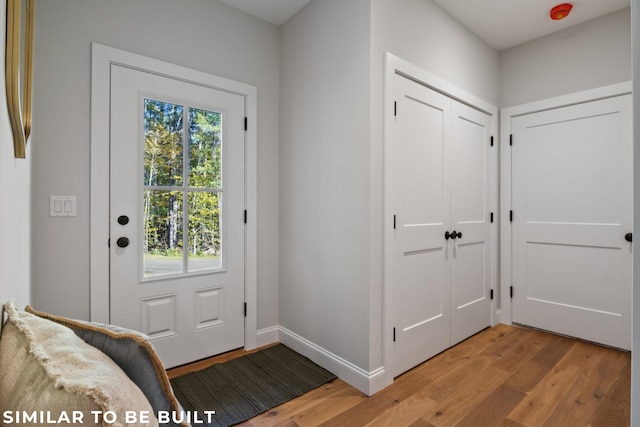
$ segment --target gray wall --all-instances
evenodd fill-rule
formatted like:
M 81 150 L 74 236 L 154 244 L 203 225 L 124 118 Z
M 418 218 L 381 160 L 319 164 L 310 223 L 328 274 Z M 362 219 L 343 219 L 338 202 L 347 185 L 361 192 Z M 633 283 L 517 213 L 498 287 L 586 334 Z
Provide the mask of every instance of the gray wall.
M 631 80 L 631 64 L 630 9 L 626 8 L 621 10 L 506 50 L 500 53 L 500 107 L 507 107 Z
M 29 226 L 30 210 L 30 174 L 32 150 L 32 143 L 27 148 L 27 159 L 16 159 L 14 155 L 13 140 L 6 103 L 5 78 L 4 65 L 0 70 L 1 81 L 0 88 L 0 124 L 0 198 L 3 207 L 0 211 L 0 304 L 12 299 L 20 309 L 30 302 L 29 271 L 29 258 L 30 236 Z M 5 34 L 5 20 L 0 18 L 0 34 Z M 4 59 L 5 51 L 4 41 L 0 46 L 0 58 Z M 1 10 L 6 10 L 6 0 L 0 3 Z
M 635 112 L 634 119 L 634 232 L 636 239 L 640 232 L 640 148 L 640 113 L 640 65 L 640 0 L 631 0 L 632 20 L 632 35 L 633 41 L 632 45 L 633 69 L 633 107 Z M 631 426 L 640 425 L 640 251 L 635 250 L 633 254 L 633 316 L 632 365 L 631 406 Z
M 36 27 L 34 103 L 32 230 L 33 234 L 32 263 L 33 303 L 37 308 L 62 315 L 85 319 L 89 318 L 90 77 L 90 42 L 96 42 L 258 86 L 258 210 L 258 298 L 259 304 L 258 329 L 278 324 L 278 213 L 279 31 L 277 27 L 213 0 L 109 0 L 36 0 Z M 74 218 L 49 218 L 48 195 L 76 195 L 78 216 Z
M 369 198 L 369 133 L 369 0 L 313 0 L 281 28 L 280 213 L 280 315 L 281 325 L 312 342 L 365 369 L 369 367 L 369 263 Z

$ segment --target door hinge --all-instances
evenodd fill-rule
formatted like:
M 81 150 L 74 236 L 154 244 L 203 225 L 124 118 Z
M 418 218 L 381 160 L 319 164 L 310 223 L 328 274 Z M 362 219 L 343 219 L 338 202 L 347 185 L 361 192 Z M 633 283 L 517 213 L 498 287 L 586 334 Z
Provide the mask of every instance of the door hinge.
M 514 291 L 513 286 L 510 286 L 510 298 L 513 298 Z
M 393 220 L 393 228 L 395 231 L 396 227 L 396 216 L 394 213 Z
M 245 116 L 244 121 L 244 130 L 247 131 L 248 129 L 248 117 Z
M 244 302 L 244 308 L 243 306 L 244 313 L 244 317 L 247 317 L 247 304 L 248 303 Z
M 494 298 L 494 291 L 492 288 L 490 291 L 490 299 L 493 300 Z
M 510 134 L 510 141 L 509 145 L 512 146 L 513 144 L 513 136 L 514 135 Z
M 490 214 L 490 222 L 493 223 L 494 221 L 494 214 L 492 211 Z
M 510 222 L 513 222 L 513 210 L 510 210 L 510 215 L 509 213 L 510 217 Z
M 396 329 L 394 326 L 393 331 L 393 342 L 396 342 Z
M 394 117 L 398 116 L 397 115 L 397 103 L 398 102 L 394 101 Z
M 492 135 L 490 138 L 490 146 L 493 147 L 494 145 L 494 138 Z
M 244 224 L 247 224 L 247 210 L 244 210 Z

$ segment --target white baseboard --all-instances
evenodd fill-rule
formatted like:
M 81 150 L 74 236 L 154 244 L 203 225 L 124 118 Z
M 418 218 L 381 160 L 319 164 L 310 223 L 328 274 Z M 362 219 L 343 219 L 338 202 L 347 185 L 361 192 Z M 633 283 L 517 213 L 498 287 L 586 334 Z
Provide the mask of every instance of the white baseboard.
M 265 328 L 257 331 L 256 336 L 256 347 L 260 347 L 278 342 L 279 342 L 279 326 L 273 326 L 271 327 Z
M 385 381 L 385 372 L 384 367 L 368 372 L 346 360 L 336 355 L 279 325 L 278 328 L 278 341 L 311 360 L 334 374 L 342 380 L 369 396 L 381 390 L 386 386 Z

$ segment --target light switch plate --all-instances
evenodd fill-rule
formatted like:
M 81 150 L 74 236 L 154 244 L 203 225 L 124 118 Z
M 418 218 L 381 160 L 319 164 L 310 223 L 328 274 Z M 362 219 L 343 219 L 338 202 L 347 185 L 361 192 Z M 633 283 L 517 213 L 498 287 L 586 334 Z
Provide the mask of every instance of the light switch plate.
M 76 196 L 50 196 L 50 216 L 53 217 L 76 217 Z

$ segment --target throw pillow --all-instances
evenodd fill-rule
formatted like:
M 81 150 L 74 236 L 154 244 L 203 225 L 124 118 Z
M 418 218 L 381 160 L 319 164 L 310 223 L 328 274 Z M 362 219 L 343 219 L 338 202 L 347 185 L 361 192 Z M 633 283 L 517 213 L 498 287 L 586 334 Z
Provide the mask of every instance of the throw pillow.
M 142 333 L 113 325 L 109 325 L 66 318 L 38 311 L 27 305 L 25 311 L 63 325 L 71 329 L 86 342 L 102 351 L 116 363 L 143 392 L 157 415 L 161 411 L 166 414 L 178 414 L 183 411 L 175 397 L 164 367 L 148 338 Z M 181 420 L 180 414 L 178 415 L 168 423 L 162 425 L 172 427 L 176 426 L 189 427 L 187 422 L 177 424 L 173 422 L 174 419 Z
M 39 426 L 68 423 L 89 426 L 158 426 L 151 406 L 142 392 L 113 361 L 103 353 L 86 343 L 67 327 L 31 314 L 17 311 L 13 304 L 8 303 L 3 307 L 9 318 L 2 330 L 0 341 L 0 406 L 1 424 L 17 424 Z

